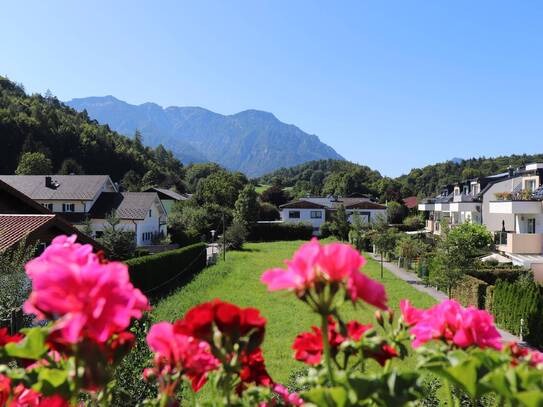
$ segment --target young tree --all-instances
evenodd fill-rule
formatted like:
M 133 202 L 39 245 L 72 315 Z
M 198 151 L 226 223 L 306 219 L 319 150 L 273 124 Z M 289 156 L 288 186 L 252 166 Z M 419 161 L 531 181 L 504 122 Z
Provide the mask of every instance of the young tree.
M 102 237 L 98 240 L 108 252 L 108 258 L 115 260 L 126 260 L 131 258 L 134 256 L 136 248 L 136 237 L 134 232 L 123 230 L 119 228 L 120 220 L 114 212 L 107 216 L 107 224 L 104 230 Z
M 28 244 L 25 238 L 14 247 L 0 252 L 0 319 L 9 319 L 12 310 L 19 309 L 27 298 L 29 294 L 31 287 L 30 281 L 24 271 L 24 264 L 35 256 L 37 249 L 37 242 L 32 244 Z
M 362 217 L 356 212 L 352 215 L 349 234 L 349 243 L 355 247 L 360 251 L 364 250 L 368 239 L 368 234 L 369 224 L 363 221 Z
M 344 206 L 340 205 L 332 216 L 332 220 L 330 226 L 332 233 L 339 239 L 343 241 L 347 241 L 349 236 L 350 226 L 347 213 Z
M 261 200 L 264 202 L 268 202 L 278 207 L 288 202 L 289 198 L 288 196 L 282 188 L 278 186 L 272 186 L 261 193 Z
M 392 228 L 380 228 L 372 230 L 372 240 L 377 250 L 380 254 L 381 266 L 381 280 L 384 276 L 383 265 L 385 255 L 392 252 L 395 248 L 397 237 L 397 233 L 396 229 Z
M 413 260 L 423 254 L 426 250 L 426 246 L 420 239 L 404 234 L 396 241 L 396 249 L 397 255 L 405 260 L 406 268 L 409 269 Z
M 234 250 L 238 250 L 242 249 L 244 243 L 247 238 L 248 234 L 247 228 L 245 223 L 238 220 L 234 219 L 231 225 L 227 228 L 226 233 L 226 244 L 228 249 Z
M 401 204 L 397 202 L 393 201 L 388 203 L 387 208 L 387 219 L 390 224 L 398 224 L 402 223 L 406 213 L 406 208 Z
M 18 165 L 15 171 L 15 174 L 20 175 L 44 175 L 52 173 L 52 163 L 50 159 L 46 157 L 44 153 L 38 152 L 25 152 L 21 157 Z
M 234 216 L 234 220 L 242 223 L 246 226 L 257 221 L 259 213 L 259 207 L 257 199 L 257 194 L 253 185 L 248 183 L 240 192 L 237 199 L 235 203 Z

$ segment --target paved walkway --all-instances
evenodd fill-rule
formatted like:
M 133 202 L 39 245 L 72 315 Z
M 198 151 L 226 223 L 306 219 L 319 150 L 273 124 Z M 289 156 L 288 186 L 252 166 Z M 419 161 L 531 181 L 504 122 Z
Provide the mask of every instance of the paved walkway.
M 418 291 L 425 293 L 429 295 L 438 301 L 448 300 L 448 296 L 442 292 L 430 286 L 426 286 L 422 280 L 415 274 L 411 272 L 408 272 L 399 267 L 395 263 L 384 261 L 383 263 L 385 268 L 397 277 L 405 281 Z M 521 341 L 520 338 L 508 332 L 501 329 L 498 329 L 505 343 L 506 342 L 515 341 L 520 343 L 525 346 L 529 346 Z M 380 256 L 372 253 L 369 253 L 372 258 L 380 263 Z

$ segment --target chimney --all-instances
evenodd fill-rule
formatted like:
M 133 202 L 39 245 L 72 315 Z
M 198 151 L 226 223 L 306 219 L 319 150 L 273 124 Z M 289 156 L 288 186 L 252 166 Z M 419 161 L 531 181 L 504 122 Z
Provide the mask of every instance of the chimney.
M 53 184 L 52 177 L 50 176 L 46 176 L 45 179 L 45 187 L 47 188 L 51 188 L 51 189 L 53 188 Z

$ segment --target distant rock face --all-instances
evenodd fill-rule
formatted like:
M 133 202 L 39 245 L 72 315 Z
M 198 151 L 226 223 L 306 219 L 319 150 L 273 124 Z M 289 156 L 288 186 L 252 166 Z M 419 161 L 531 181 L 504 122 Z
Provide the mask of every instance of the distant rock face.
M 323 159 L 343 159 L 333 148 L 321 142 L 317 136 L 305 133 L 296 126 L 283 123 L 270 113 L 256 110 L 249 110 L 226 116 L 198 107 L 171 107 L 165 108 L 153 103 L 146 103 L 139 105 L 131 105 L 112 96 L 73 99 L 66 104 L 79 111 L 86 110 L 90 117 L 120 133 L 130 136 L 138 129 L 142 133 L 145 144 L 154 147 L 160 144 L 171 150 L 184 163 L 212 161 L 220 164 L 229 169 L 241 171 L 251 177 L 256 177 L 282 167 L 290 167 L 307 161 Z

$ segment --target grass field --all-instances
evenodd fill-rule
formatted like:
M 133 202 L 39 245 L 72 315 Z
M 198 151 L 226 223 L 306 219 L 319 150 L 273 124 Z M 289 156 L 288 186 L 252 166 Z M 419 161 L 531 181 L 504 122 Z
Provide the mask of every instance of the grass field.
M 217 298 L 234 303 L 243 307 L 257 307 L 268 320 L 266 335 L 263 348 L 268 369 L 273 378 L 280 382 L 286 382 L 291 371 L 304 365 L 292 359 L 291 344 L 298 333 L 309 329 L 311 325 L 318 324 L 318 317 L 309 311 L 306 305 L 287 292 L 279 292 L 269 293 L 264 285 L 259 280 L 261 273 L 269 268 L 283 265 L 283 260 L 291 257 L 293 253 L 303 242 L 279 242 L 246 244 L 244 251 L 228 253 L 227 260 L 204 270 L 188 284 L 156 305 L 153 312 L 153 318 L 157 320 L 174 320 L 182 317 L 187 310 L 196 304 Z M 397 278 L 385 270 L 384 281 L 389 299 L 389 303 L 397 312 L 400 299 L 409 298 L 417 307 L 427 307 L 435 303 L 432 298 L 415 290 L 405 282 Z M 371 307 L 354 308 L 348 304 L 343 313 L 345 317 L 366 323 L 371 320 L 375 309 Z M 379 264 L 373 260 L 369 259 L 363 271 L 375 279 L 379 279 Z M 407 360 L 399 363 L 411 365 L 411 361 Z

